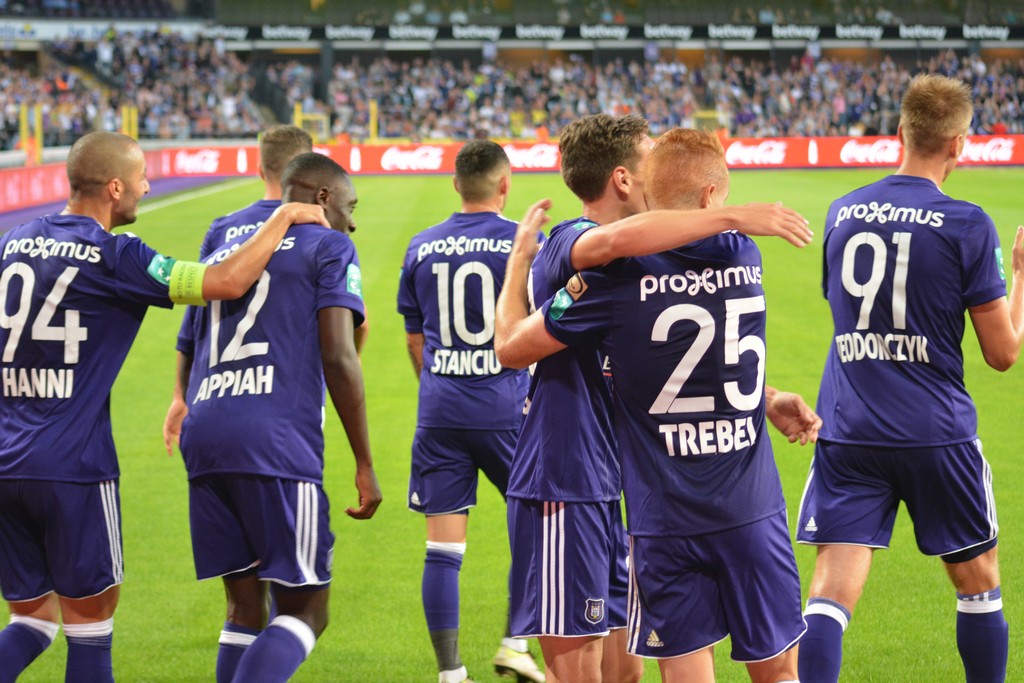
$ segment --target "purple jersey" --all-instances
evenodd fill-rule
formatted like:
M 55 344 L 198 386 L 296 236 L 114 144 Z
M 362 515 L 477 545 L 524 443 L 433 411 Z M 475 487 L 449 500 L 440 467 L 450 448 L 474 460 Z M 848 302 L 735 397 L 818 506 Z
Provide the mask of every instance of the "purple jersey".
M 620 496 L 620 478 L 612 425 L 611 393 L 604 372 L 604 360 L 593 341 L 564 350 L 537 363 L 531 379 L 527 402 L 528 408 L 513 459 L 508 496 L 522 499 L 573 502 L 599 502 L 617 500 Z M 584 231 L 597 225 L 584 217 L 555 225 L 535 260 L 531 270 L 531 302 L 542 303 L 562 288 L 574 273 L 570 255 L 573 244 Z
M 318 310 L 329 307 L 351 308 L 356 326 L 364 317 L 359 266 L 354 245 L 345 234 L 313 225 L 292 226 L 270 260 L 265 272 L 245 296 L 235 301 L 215 301 L 200 309 L 193 328 L 194 352 L 186 399 L 189 411 L 182 428 L 181 447 L 190 478 L 210 473 L 245 473 L 321 483 L 323 468 L 323 440 L 322 425 L 324 382 L 319 342 Z M 249 237 L 243 235 L 205 259 L 209 263 L 219 262 Z M 191 355 L 193 345 L 187 340 L 179 340 L 179 351 Z
M 817 411 L 823 419 L 822 439 L 862 445 L 901 446 L 949 445 L 976 439 L 977 413 L 964 385 L 961 344 L 965 326 L 964 311 L 1007 295 L 999 241 L 992 220 L 976 205 L 947 197 L 932 181 L 920 177 L 893 175 L 847 195 L 831 204 L 826 223 L 823 288 L 832 310 L 835 330 L 824 370 Z
M 217 218 L 211 224 L 201 244 L 199 256 L 200 261 L 204 260 L 212 253 L 241 236 L 254 232 L 266 222 L 277 208 L 281 206 L 281 201 L 263 199 L 231 214 Z M 195 317 L 200 309 L 190 305 L 186 310 L 179 333 L 179 344 L 183 340 L 192 340 L 191 331 L 195 325 Z
M 528 378 L 526 371 L 505 369 L 499 364 L 493 350 L 495 302 L 503 282 L 508 257 L 516 229 L 516 222 L 492 212 L 455 213 L 447 220 L 416 235 L 411 241 L 403 263 L 398 294 L 398 311 L 404 316 L 406 332 L 423 334 L 424 341 L 419 391 L 417 426 L 423 428 L 506 430 L 519 428 Z
M 596 336 L 609 355 L 614 382 L 615 427 L 620 453 L 630 534 L 645 536 L 685 536 L 711 533 L 755 521 L 784 509 L 781 486 L 765 424 L 764 374 L 765 354 L 765 303 L 761 280 L 761 257 L 753 241 L 741 234 L 725 233 L 671 252 L 614 262 L 601 271 L 584 271 L 543 305 L 547 330 L 564 344 L 591 344 Z
M 109 393 L 150 304 L 170 308 L 168 281 L 174 260 L 159 255 L 132 234 L 111 235 L 92 218 L 73 215 L 48 215 L 13 229 L 0 238 L 0 314 L 0 340 L 3 395 L 0 413 L 0 478 L 94 483 L 118 477 L 119 471 L 111 430 L 109 410 Z

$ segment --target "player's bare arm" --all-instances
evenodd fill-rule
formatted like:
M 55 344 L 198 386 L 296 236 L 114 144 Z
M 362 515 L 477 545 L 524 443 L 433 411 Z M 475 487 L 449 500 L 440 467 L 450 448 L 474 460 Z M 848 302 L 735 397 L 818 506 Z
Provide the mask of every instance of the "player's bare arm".
M 423 333 L 407 333 L 407 348 L 409 355 L 417 380 L 419 380 L 423 367 L 422 357 L 425 340 Z
M 163 440 L 168 456 L 173 455 L 173 448 L 179 444 L 182 424 L 188 412 L 185 396 L 192 365 L 192 357 L 178 351 L 176 374 L 171 404 L 168 409 L 163 426 Z
M 740 206 L 690 210 L 655 210 L 639 214 L 611 223 L 590 228 L 573 243 L 571 254 L 572 264 L 577 271 L 600 266 L 618 258 L 648 255 L 671 249 L 730 230 L 735 230 L 751 236 L 778 236 L 801 248 L 809 244 L 813 236 L 807 220 L 797 212 L 778 203 L 756 203 Z
M 351 310 L 341 307 L 329 307 L 318 311 L 318 323 L 321 357 L 325 380 L 331 399 L 344 427 L 356 464 L 355 482 L 359 497 L 358 506 L 346 508 L 346 514 L 355 519 L 371 519 L 383 498 L 373 467 L 368 434 L 363 376 L 352 333 L 354 322 Z
M 1018 359 L 1024 337 L 1024 226 L 1018 226 L 1012 250 L 1012 276 L 1011 289 L 1007 298 L 1002 298 L 968 309 L 986 363 L 991 367 L 1001 372 L 1009 369 Z
M 799 394 L 780 391 L 773 387 L 766 385 L 765 389 L 766 399 L 766 415 L 773 425 L 792 443 L 799 440 L 802 445 L 816 442 L 822 423 L 821 419 Z
M 243 296 L 258 278 L 289 227 L 294 224 L 308 224 L 315 223 L 330 228 L 321 206 L 294 202 L 281 205 L 270 217 L 241 247 L 222 262 L 206 267 L 201 282 L 203 300 L 234 299 Z M 176 281 L 172 272 L 172 288 Z

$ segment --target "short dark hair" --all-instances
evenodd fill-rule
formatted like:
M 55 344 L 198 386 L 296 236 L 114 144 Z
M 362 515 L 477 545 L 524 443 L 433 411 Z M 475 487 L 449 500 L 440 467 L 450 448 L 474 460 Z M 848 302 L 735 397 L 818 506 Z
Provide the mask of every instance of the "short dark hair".
M 126 179 L 133 171 L 132 165 L 142 159 L 142 154 L 135 140 L 125 134 L 103 131 L 93 131 L 76 140 L 69 151 L 66 166 L 66 170 L 71 196 L 95 196 L 105 184 L 115 178 Z
M 649 127 L 646 119 L 633 115 L 616 117 L 606 114 L 597 114 L 580 118 L 570 123 L 560 134 L 561 173 L 566 186 L 582 201 L 593 201 L 601 196 L 614 169 L 620 165 L 633 172 L 637 172 L 640 156 L 637 147 L 638 143 L 648 136 Z
M 269 128 L 262 133 L 259 140 L 260 162 L 265 178 L 272 180 L 279 180 L 285 167 L 296 155 L 311 152 L 313 143 L 310 134 L 295 125 L 280 125 Z
M 282 192 L 293 201 L 313 201 L 305 198 L 305 194 L 298 190 L 304 189 L 314 193 L 318 188 L 326 186 L 340 179 L 350 180 L 348 172 L 340 165 L 332 159 L 322 154 L 314 152 L 300 154 L 292 159 L 285 168 L 281 177 Z
M 474 202 L 488 199 L 496 193 L 500 179 L 510 167 L 508 156 L 501 146 L 489 140 L 473 140 L 466 143 L 457 154 L 455 162 L 455 175 L 460 194 L 464 201 Z

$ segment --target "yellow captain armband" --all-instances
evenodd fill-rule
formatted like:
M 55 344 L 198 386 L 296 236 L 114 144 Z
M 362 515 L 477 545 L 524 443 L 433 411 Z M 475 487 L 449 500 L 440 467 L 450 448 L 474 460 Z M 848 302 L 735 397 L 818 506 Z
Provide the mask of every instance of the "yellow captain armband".
M 174 303 L 183 304 L 202 305 L 206 303 L 202 295 L 204 275 L 208 266 L 204 264 L 193 262 L 176 261 L 172 267 L 169 280 L 169 297 Z

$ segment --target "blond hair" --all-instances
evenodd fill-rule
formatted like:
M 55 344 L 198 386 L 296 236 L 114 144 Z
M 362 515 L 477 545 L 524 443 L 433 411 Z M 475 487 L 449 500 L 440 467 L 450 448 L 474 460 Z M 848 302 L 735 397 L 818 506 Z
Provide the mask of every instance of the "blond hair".
M 280 125 L 266 129 L 259 137 L 260 162 L 265 179 L 276 182 L 280 181 L 282 173 L 290 161 L 300 154 L 311 152 L 313 143 L 310 134 L 295 125 Z
M 728 171 L 721 142 L 714 132 L 677 128 L 667 132 L 657 140 L 646 163 L 645 191 L 650 208 L 669 209 L 700 209 L 701 196 L 707 186 L 714 184 L 723 190 L 728 181 Z
M 973 106 L 969 87 L 959 80 L 932 74 L 920 74 L 912 80 L 902 100 L 900 122 L 904 143 L 909 151 L 929 156 L 942 152 L 953 138 L 966 133 L 973 116 Z

